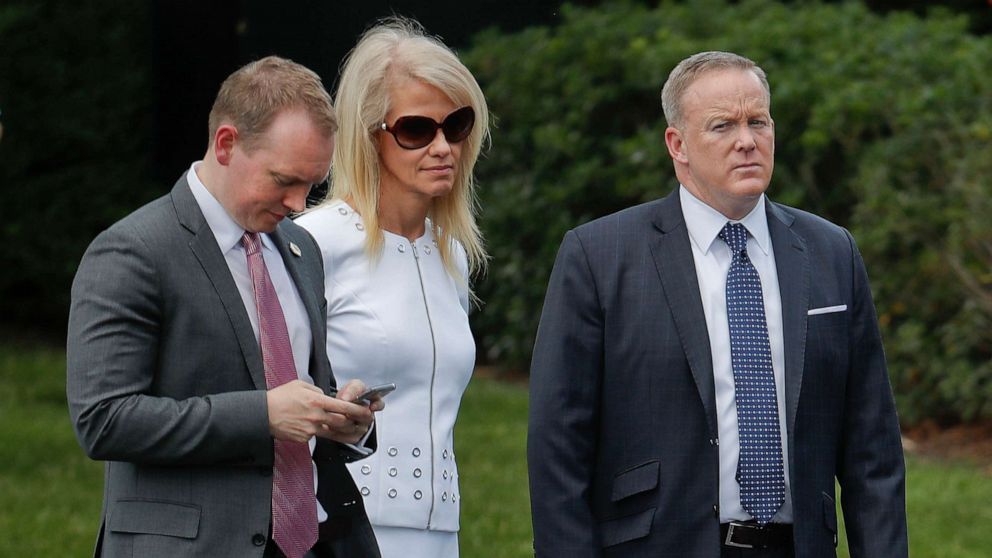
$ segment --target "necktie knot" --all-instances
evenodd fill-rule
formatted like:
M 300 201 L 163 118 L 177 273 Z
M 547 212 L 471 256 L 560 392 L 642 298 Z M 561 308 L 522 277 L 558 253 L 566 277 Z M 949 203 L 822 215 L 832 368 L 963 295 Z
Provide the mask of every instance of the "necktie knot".
M 727 244 L 735 255 L 746 250 L 748 234 L 747 229 L 741 223 L 732 223 L 728 222 L 720 232 L 718 236 Z
M 245 231 L 241 239 L 241 243 L 248 255 L 254 255 L 260 251 L 261 244 L 261 240 L 258 233 Z

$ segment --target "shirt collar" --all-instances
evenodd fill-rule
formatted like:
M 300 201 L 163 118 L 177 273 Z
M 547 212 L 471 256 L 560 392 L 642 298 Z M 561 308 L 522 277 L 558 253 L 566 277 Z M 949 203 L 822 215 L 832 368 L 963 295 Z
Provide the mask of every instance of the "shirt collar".
M 680 202 L 690 239 L 703 254 L 708 254 L 714 241 L 718 239 L 718 235 L 728 221 L 743 224 L 764 254 L 768 256 L 770 245 L 770 236 L 767 223 L 764 194 L 752 210 L 742 219 L 738 221 L 730 220 L 725 216 L 699 199 L 680 184 Z
M 209 227 L 216 239 L 221 252 L 225 255 L 229 250 L 241 246 L 241 239 L 245 231 L 231 216 L 211 192 L 207 189 L 198 176 L 196 170 L 203 161 L 196 161 L 191 166 L 187 174 L 187 181 Z M 274 245 L 268 234 L 259 234 L 264 248 L 275 249 Z

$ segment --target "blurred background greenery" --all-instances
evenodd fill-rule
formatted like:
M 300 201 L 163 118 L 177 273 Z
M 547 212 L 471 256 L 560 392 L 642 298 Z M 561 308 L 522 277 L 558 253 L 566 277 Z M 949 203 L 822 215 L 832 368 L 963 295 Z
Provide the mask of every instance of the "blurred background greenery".
M 67 0 L 6 0 L 0 7 L 0 110 L 4 129 L 0 147 L 0 332 L 32 332 L 61 345 L 72 277 L 84 248 L 98 232 L 146 201 L 165 193 L 189 162 L 203 155 L 207 112 L 221 80 L 243 62 L 274 52 L 316 69 L 332 91 L 339 60 L 367 24 L 392 12 L 414 16 L 456 48 L 482 84 L 495 120 L 492 147 L 478 165 L 483 228 L 494 259 L 488 275 L 475 281 L 484 304 L 472 317 L 481 362 L 505 380 L 526 373 L 548 275 L 563 232 L 592 218 L 663 195 L 676 185 L 664 143 L 659 90 L 672 66 L 697 50 L 731 50 L 755 59 L 769 74 L 777 132 L 777 167 L 769 194 L 773 199 L 817 213 L 853 230 L 868 266 L 904 428 L 992 424 L 992 24 L 992 3 L 979 0 L 826 2 L 752 0 L 612 1 L 505 0 L 355 3 L 302 0 L 278 5 L 260 0 L 71 2 Z M 8 345 L 0 379 L 0 522 L 8 534 L 26 522 L 84 542 L 44 549 L 83 548 L 90 544 L 99 504 L 99 465 L 87 462 L 72 438 L 65 410 L 60 349 Z M 529 534 L 523 447 L 525 388 L 483 381 L 471 386 L 459 428 L 467 495 L 478 489 L 476 503 L 467 498 L 463 547 L 467 556 L 528 556 Z M 916 556 L 985 556 L 992 540 L 975 534 L 990 518 L 987 473 L 976 467 L 933 463 L 912 459 L 910 486 L 912 545 Z M 29 555 L 26 539 L 14 536 L 0 542 L 0 555 Z M 944 501 L 947 507 L 912 510 L 914 503 Z M 958 541 L 937 551 L 926 540 Z

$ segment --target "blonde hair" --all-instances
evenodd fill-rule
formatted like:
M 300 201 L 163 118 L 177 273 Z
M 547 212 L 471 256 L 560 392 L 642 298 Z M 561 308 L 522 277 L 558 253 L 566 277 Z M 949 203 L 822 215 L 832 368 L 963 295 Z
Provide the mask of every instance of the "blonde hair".
M 769 98 L 771 97 L 770 89 L 765 72 L 752 60 L 734 53 L 718 51 L 708 51 L 695 54 L 681 61 L 671 72 L 662 89 L 661 96 L 663 111 L 667 122 L 671 127 L 679 128 L 684 124 L 682 110 L 682 102 L 684 94 L 696 79 L 705 73 L 716 70 L 735 69 L 750 71 L 758 77 Z
M 250 63 L 235 71 L 223 82 L 210 112 L 208 122 L 209 139 L 213 138 L 218 128 L 225 123 L 233 124 L 237 129 L 239 138 L 249 150 L 254 148 L 277 114 L 286 109 L 302 108 L 308 115 L 312 123 L 329 138 L 337 131 L 337 121 L 330 95 L 325 89 L 319 76 L 311 70 L 290 60 L 274 56 L 270 56 Z
M 362 217 L 366 233 L 365 251 L 374 262 L 381 255 L 384 239 L 378 216 L 380 193 L 380 164 L 375 136 L 390 107 L 389 86 L 395 79 L 412 78 L 437 88 L 459 106 L 472 106 L 476 116 L 475 125 L 463 144 L 452 191 L 446 196 L 435 198 L 428 215 L 439 253 L 449 274 L 457 279 L 461 275 L 452 256 L 455 241 L 461 243 L 468 257 L 469 275 L 484 269 L 488 258 L 475 217 L 477 210 L 473 170 L 483 145 L 489 138 L 489 116 L 486 100 L 476 80 L 455 54 L 438 39 L 428 35 L 420 24 L 410 19 L 395 17 L 381 21 L 366 31 L 345 60 L 335 96 L 337 114 L 340 125 L 333 160 L 331 179 L 331 199 L 346 199 Z

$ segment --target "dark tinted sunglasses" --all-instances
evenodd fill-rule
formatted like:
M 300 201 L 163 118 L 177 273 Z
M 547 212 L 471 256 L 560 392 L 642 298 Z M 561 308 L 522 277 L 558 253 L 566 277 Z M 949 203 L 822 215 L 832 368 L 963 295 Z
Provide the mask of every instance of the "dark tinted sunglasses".
M 417 149 L 422 148 L 430 144 L 436 136 L 437 130 L 441 129 L 447 143 L 457 143 L 466 139 L 471 132 L 474 125 L 475 115 L 472 106 L 466 106 L 447 115 L 441 123 L 425 116 L 404 116 L 397 119 L 392 126 L 382 123 L 381 130 L 391 133 L 400 147 L 407 149 Z

